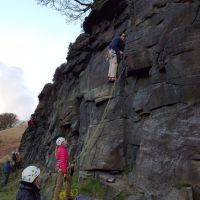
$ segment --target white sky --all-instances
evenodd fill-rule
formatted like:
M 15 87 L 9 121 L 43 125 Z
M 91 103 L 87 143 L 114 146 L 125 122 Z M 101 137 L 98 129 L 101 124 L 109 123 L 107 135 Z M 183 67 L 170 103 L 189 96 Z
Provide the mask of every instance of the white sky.
M 69 42 L 74 42 L 76 38 L 80 33 L 80 24 L 65 24 L 65 16 L 60 15 L 60 13 L 55 11 L 48 7 L 37 4 L 36 0 L 0 0 L 0 113 L 9 112 L 16 113 L 20 119 L 27 119 L 34 110 L 38 103 L 37 97 L 45 84 L 52 81 L 52 78 L 56 68 L 66 61 L 66 59 Z

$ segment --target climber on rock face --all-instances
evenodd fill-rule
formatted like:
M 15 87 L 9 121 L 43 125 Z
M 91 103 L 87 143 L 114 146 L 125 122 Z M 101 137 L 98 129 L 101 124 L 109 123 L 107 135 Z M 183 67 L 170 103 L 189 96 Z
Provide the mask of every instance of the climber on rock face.
M 20 184 L 19 190 L 17 195 L 16 200 L 41 200 L 40 193 L 41 178 L 40 175 L 40 169 L 34 166 L 30 166 L 26 168 L 25 168 L 22 173 L 22 180 Z
M 36 115 L 34 114 L 32 114 L 30 120 L 28 122 L 28 130 L 31 132 L 35 130 L 37 124 L 36 121 Z
M 123 52 L 125 44 L 125 37 L 126 37 L 125 33 L 122 33 L 120 36 L 118 35 L 115 36 L 112 40 L 108 47 L 108 53 L 109 65 L 108 80 L 113 82 L 114 81 L 118 78 L 116 78 L 117 71 L 117 67 L 119 63 L 120 55 L 123 55 Z
M 62 188 L 63 183 L 63 179 L 67 178 L 68 162 L 69 158 L 67 146 L 67 140 L 65 138 L 61 137 L 59 137 L 56 141 L 56 146 L 57 144 L 55 151 L 55 156 L 57 160 L 56 167 L 56 171 L 58 172 L 57 177 L 55 189 L 54 194 L 54 200 L 59 200 L 59 194 Z

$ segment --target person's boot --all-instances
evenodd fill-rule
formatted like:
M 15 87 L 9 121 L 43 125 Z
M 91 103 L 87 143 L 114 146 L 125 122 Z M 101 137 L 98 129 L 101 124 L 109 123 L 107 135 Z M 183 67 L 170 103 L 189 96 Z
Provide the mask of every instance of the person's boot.
M 69 196 L 67 196 L 67 200 L 73 200 L 73 197 Z

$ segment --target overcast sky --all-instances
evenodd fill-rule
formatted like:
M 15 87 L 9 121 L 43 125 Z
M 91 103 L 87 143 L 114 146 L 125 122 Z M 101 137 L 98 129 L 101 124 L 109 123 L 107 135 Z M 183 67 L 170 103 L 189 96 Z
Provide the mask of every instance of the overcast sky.
M 0 113 L 8 112 L 12 112 L 18 115 L 21 120 L 28 119 L 30 115 L 35 109 L 38 103 L 37 97 L 46 83 L 51 82 L 55 70 L 61 63 L 66 62 L 66 58 L 69 42 L 74 42 L 76 38 L 80 33 L 80 24 L 65 24 L 65 17 L 50 8 L 37 4 L 36 0 L 1 0 L 0 5 L 0 22 L 1 26 L 0 37 Z

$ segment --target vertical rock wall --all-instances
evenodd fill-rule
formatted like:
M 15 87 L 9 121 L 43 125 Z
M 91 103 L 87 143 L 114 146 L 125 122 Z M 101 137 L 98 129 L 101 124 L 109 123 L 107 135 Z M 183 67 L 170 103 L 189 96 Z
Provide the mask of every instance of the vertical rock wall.
M 191 189 L 194 200 L 199 200 L 200 182 L 200 90 L 200 5 L 199 0 L 123 0 L 119 1 L 109 0 L 96 0 L 92 11 L 83 24 L 85 33 L 80 35 L 71 47 L 67 57 L 67 63 L 62 64 L 55 72 L 53 84 L 47 84 L 39 96 L 40 101 L 35 113 L 37 117 L 37 126 L 33 131 L 27 130 L 22 139 L 20 150 L 27 162 L 39 162 L 45 165 L 45 159 L 53 157 L 52 153 L 55 146 L 55 141 L 58 136 L 66 136 L 70 142 L 72 153 L 79 157 L 80 170 L 124 171 L 128 169 L 130 171 L 129 178 L 130 182 L 145 193 L 148 198 L 163 200 L 186 200 L 189 192 L 185 192 L 185 188 Z M 107 82 L 108 63 L 105 58 L 105 49 L 115 33 L 120 33 L 124 30 L 127 35 L 124 59 L 120 64 L 118 69 L 119 81 L 114 85 Z M 122 73 L 126 67 L 126 71 Z

